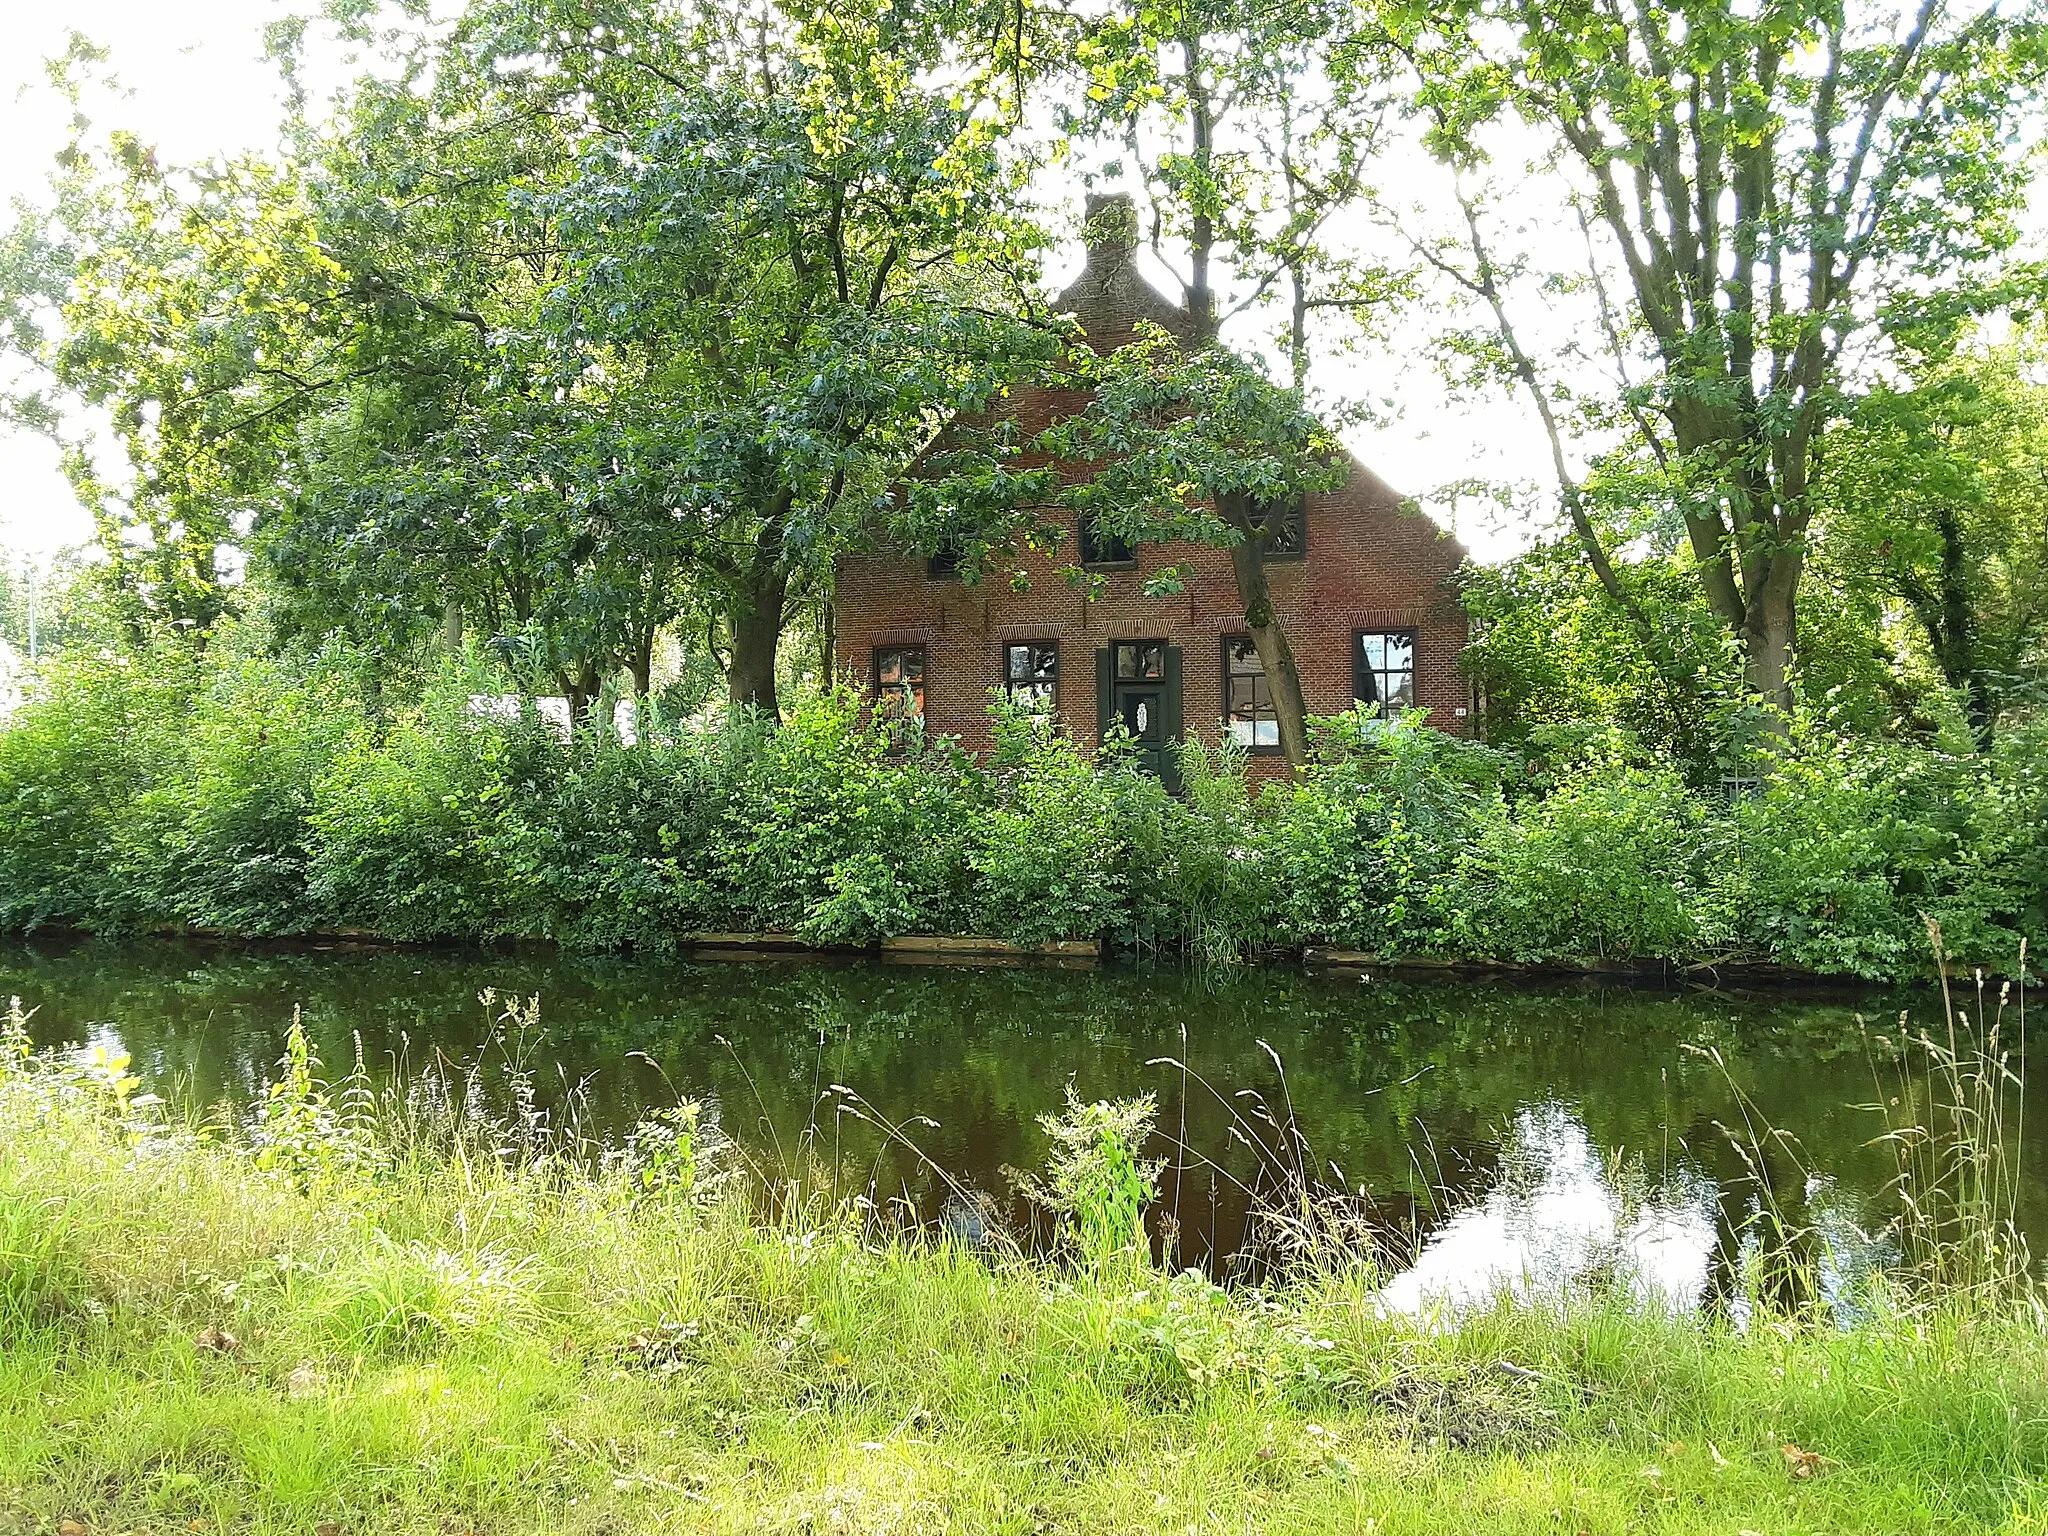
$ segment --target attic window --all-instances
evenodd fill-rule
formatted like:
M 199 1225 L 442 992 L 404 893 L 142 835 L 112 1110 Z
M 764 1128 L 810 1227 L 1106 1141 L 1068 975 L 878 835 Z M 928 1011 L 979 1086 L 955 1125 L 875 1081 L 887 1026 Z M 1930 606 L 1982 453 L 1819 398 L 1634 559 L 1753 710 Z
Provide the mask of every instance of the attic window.
M 965 546 L 963 538 L 956 534 L 948 534 L 941 539 L 935 552 L 928 560 L 928 575 L 935 580 L 958 579 L 965 556 Z
M 1265 555 L 1267 559 L 1300 559 L 1306 554 L 1307 538 L 1305 496 L 1298 494 L 1293 497 L 1275 501 L 1254 503 L 1252 510 L 1255 518 L 1265 531 Z
M 1134 546 L 1128 541 L 1114 534 L 1099 530 L 1093 518 L 1083 514 L 1078 523 L 1080 561 L 1083 566 L 1118 566 L 1135 564 L 1136 558 Z

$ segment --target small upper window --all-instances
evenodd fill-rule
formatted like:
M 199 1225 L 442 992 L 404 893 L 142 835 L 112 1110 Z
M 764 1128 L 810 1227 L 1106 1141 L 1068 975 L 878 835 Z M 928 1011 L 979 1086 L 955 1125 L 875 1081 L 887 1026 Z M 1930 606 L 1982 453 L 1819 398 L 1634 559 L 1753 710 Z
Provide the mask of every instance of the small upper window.
M 955 579 L 959 576 L 965 556 L 964 540 L 958 534 L 949 534 L 942 538 L 937 549 L 928 562 L 928 573 L 933 580 Z
M 1415 670 L 1416 634 L 1414 630 L 1357 631 L 1355 642 L 1355 699 L 1368 712 L 1388 717 L 1415 706 Z
M 1058 676 L 1058 646 L 1052 642 L 1020 642 L 1005 646 L 1004 686 L 1009 701 L 1031 713 L 1050 717 L 1056 711 Z
M 1078 539 L 1081 564 L 1085 566 L 1112 565 L 1126 565 L 1135 563 L 1135 548 L 1129 541 L 1118 536 L 1098 529 L 1093 517 L 1084 515 L 1078 521 Z
M 877 717 L 887 721 L 922 721 L 925 710 L 925 648 L 921 645 L 877 647 L 874 652 L 874 676 Z
M 1298 494 L 1288 499 L 1254 504 L 1253 511 L 1265 534 L 1265 554 L 1268 559 L 1286 559 L 1299 558 L 1305 555 L 1307 542 L 1306 497 Z
M 1224 695 L 1226 728 L 1231 740 L 1254 751 L 1280 749 L 1279 725 L 1270 686 L 1253 641 L 1249 636 L 1229 636 L 1223 640 Z

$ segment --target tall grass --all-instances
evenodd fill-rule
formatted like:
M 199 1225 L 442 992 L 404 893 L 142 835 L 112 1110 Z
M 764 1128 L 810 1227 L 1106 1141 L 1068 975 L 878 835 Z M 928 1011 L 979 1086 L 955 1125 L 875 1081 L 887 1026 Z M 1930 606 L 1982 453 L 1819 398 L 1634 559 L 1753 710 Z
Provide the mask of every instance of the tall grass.
M 1940 924 L 1928 918 L 1928 935 L 1941 971 L 1942 1030 L 1914 1029 L 1907 1014 L 1900 1015 L 1893 1070 L 1878 1079 L 1886 1140 L 1899 1158 L 1895 1190 L 1900 1209 L 1897 1227 L 1909 1265 L 1933 1291 L 1946 1296 L 2003 1295 L 2032 1282 L 2032 1262 L 2019 1217 L 2025 1135 L 2026 1045 L 2026 985 L 2000 982 L 1994 995 L 1982 970 L 1973 971 L 1973 996 L 1965 1007 L 1954 996 Z M 2022 945 L 2018 971 L 2026 976 L 2026 950 Z

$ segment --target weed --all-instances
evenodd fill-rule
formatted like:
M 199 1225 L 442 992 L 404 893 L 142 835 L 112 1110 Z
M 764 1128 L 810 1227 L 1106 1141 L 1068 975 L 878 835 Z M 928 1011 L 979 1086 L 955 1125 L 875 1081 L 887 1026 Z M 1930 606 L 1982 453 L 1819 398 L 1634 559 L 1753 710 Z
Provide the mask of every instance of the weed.
M 1078 1255 L 1097 1272 L 1149 1262 L 1150 1252 L 1143 1215 L 1157 1195 L 1157 1181 L 1164 1164 L 1139 1155 L 1155 1127 L 1157 1107 L 1152 1094 L 1129 1100 L 1083 1103 L 1069 1084 L 1065 1111 L 1040 1117 L 1039 1123 L 1051 1142 L 1046 1173 L 1042 1178 L 1010 1170 L 1024 1196 L 1053 1214 Z

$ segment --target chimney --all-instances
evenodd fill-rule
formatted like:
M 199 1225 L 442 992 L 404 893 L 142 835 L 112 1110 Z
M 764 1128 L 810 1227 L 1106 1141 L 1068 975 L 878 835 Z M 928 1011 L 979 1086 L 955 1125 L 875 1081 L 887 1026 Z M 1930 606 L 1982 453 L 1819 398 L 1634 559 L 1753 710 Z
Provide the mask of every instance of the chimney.
M 1088 240 L 1087 273 L 1101 278 L 1128 264 L 1135 251 L 1138 227 L 1135 205 L 1130 193 L 1088 193 L 1085 205 L 1085 228 Z

